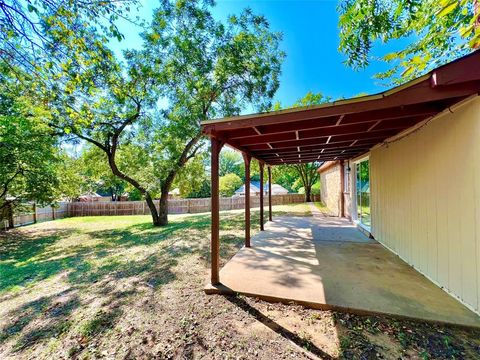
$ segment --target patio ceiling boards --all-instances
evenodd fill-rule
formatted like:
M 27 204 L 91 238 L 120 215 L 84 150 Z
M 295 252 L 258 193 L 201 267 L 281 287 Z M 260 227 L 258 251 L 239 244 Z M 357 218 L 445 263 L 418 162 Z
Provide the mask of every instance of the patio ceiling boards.
M 422 77 L 383 93 L 315 106 L 204 121 L 202 125 L 203 133 L 270 165 L 299 163 L 306 162 L 350 159 L 366 152 L 372 147 L 425 120 L 436 115 L 455 104 L 480 92 L 480 50 L 436 69 Z

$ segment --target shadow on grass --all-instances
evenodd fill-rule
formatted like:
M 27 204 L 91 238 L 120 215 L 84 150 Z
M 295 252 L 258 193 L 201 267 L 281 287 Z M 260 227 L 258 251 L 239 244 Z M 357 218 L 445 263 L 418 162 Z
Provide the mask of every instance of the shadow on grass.
M 127 303 L 126 299 L 136 294 L 143 287 L 133 286 L 133 290 L 117 291 L 121 280 L 134 280 L 136 284 L 143 283 L 154 290 L 176 279 L 173 269 L 186 256 L 196 255 L 207 264 L 210 258 L 210 213 L 172 218 L 167 227 L 155 227 L 148 221 L 113 229 L 96 231 L 90 230 L 82 222 L 72 229 L 62 229 L 42 230 L 34 235 L 30 232 L 14 231 L 0 237 L 0 296 L 5 295 L 3 299 L 20 294 L 23 287 L 33 286 L 62 273 L 66 275 L 68 289 L 21 305 L 6 314 L 10 322 L 0 329 L 0 345 L 15 337 L 16 343 L 14 350 L 20 351 L 43 339 L 55 337 L 69 330 L 72 325 L 70 316 L 74 310 L 88 305 L 81 292 L 85 290 L 101 298 L 108 299 L 107 303 Z M 243 244 L 244 217 L 242 212 L 221 214 L 221 260 L 228 260 Z M 103 305 L 100 313 L 82 326 L 86 336 L 94 336 L 103 331 L 114 326 L 122 311 L 118 307 L 113 310 Z M 259 210 L 252 210 L 252 229 L 259 221 Z M 134 247 L 129 259 L 122 256 Z M 73 245 L 66 245 L 60 241 L 69 239 Z
M 46 279 L 64 269 L 75 265 L 71 258 L 66 257 L 62 258 L 52 259 L 45 261 L 41 259 L 47 251 L 47 248 L 53 245 L 61 239 L 72 235 L 73 231 L 55 231 L 57 232 L 45 236 L 31 237 L 15 232 L 0 236 L 0 293 L 16 287 L 20 287 Z
M 14 346 L 14 351 L 19 351 L 29 346 L 42 339 L 47 339 L 58 336 L 70 328 L 71 323 L 68 319 L 71 313 L 76 309 L 81 306 L 81 302 L 78 296 L 70 289 L 50 296 L 46 296 L 24 304 L 8 314 L 13 319 L 10 324 L 1 329 L 0 334 L 0 344 L 5 342 L 10 338 L 20 333 L 23 333 Z M 31 326 L 31 323 L 37 322 L 40 317 L 43 319 L 35 326 Z
M 136 283 L 143 282 L 151 289 L 155 289 L 176 279 L 172 269 L 186 256 L 195 255 L 208 261 L 210 255 L 209 240 L 210 218 L 208 214 L 171 219 L 169 226 L 158 228 L 148 222 L 136 224 L 119 229 L 95 231 L 81 228 L 82 224 L 71 230 L 46 231 L 42 230 L 39 235 L 32 236 L 27 232 L 12 232 L 0 238 L 0 294 L 5 295 L 4 299 L 11 295 L 20 294 L 23 287 L 36 285 L 63 272 L 70 286 L 67 290 L 23 304 L 7 313 L 7 318 L 11 320 L 0 329 L 0 345 L 15 337 L 14 351 L 21 351 L 44 339 L 56 337 L 69 330 L 72 325 L 70 316 L 75 309 L 89 305 L 79 292 L 85 289 L 99 297 L 108 299 L 108 303 L 126 299 L 142 290 L 134 285 L 133 290 L 118 292 L 117 281 L 124 279 L 134 279 Z M 121 313 L 119 308 L 112 310 L 102 307 L 101 312 L 86 322 L 79 331 L 84 332 L 86 336 L 95 336 L 100 332 L 114 326 Z M 243 237 L 232 234 L 222 236 L 222 256 L 230 256 L 242 245 Z M 222 220 L 222 231 L 241 230 L 243 226 L 243 214 L 226 214 Z M 134 247 L 147 248 L 155 245 L 154 249 L 138 255 L 133 251 L 131 260 L 121 258 L 124 251 Z M 81 239 L 88 239 L 91 244 L 73 241 L 73 246 L 56 243 L 76 235 L 82 235 Z
M 260 322 L 284 338 L 292 342 L 307 352 L 312 354 L 322 359 L 327 359 L 325 360 L 334 359 L 329 355 L 310 341 L 301 337 L 287 329 L 265 315 L 257 309 L 253 307 L 245 300 L 237 296 L 227 296 L 226 299 L 231 303 L 246 312 Z

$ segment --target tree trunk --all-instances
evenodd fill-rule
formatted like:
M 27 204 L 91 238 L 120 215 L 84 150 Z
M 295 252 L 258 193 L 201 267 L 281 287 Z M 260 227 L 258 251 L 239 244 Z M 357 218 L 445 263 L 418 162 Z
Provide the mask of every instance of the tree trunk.
M 149 192 L 145 188 L 140 185 L 140 183 L 121 172 L 118 168 L 115 162 L 115 153 L 107 153 L 108 158 L 110 167 L 114 175 L 127 182 L 136 188 L 144 196 L 151 213 L 154 226 L 159 226 L 163 225 L 160 220 L 158 211 L 152 198 Z
M 168 190 L 162 189 L 161 194 L 159 208 L 159 225 L 162 226 L 168 225 Z
M 305 187 L 305 201 L 307 202 L 311 202 L 311 187 Z
M 158 212 L 153 199 L 151 197 L 149 193 L 147 192 L 145 195 L 145 200 L 150 210 L 152 218 L 153 224 L 155 226 L 159 226 L 163 225 L 160 223 Z

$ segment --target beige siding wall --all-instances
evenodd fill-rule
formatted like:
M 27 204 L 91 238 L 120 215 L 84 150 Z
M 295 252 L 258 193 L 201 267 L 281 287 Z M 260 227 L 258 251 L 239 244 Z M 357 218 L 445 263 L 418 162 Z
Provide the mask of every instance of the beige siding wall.
M 370 156 L 372 204 L 372 233 L 376 239 L 388 247 L 421 272 L 477 312 L 480 308 L 480 98 L 476 97 L 447 114 L 440 115 L 415 132 L 393 143 L 372 150 Z
M 340 190 L 341 185 L 340 172 L 340 166 L 341 165 L 337 164 L 325 170 L 320 172 L 321 192 L 321 199 L 322 201 L 330 211 L 332 215 L 339 216 L 340 214 Z

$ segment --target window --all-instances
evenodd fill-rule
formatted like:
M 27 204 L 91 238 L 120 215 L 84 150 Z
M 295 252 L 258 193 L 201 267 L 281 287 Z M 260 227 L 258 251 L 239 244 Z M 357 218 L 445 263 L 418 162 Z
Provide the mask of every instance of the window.
M 357 216 L 357 220 L 363 225 L 369 229 L 371 225 L 370 200 L 370 176 L 369 161 L 368 159 L 355 164 L 356 184 L 356 198 Z

